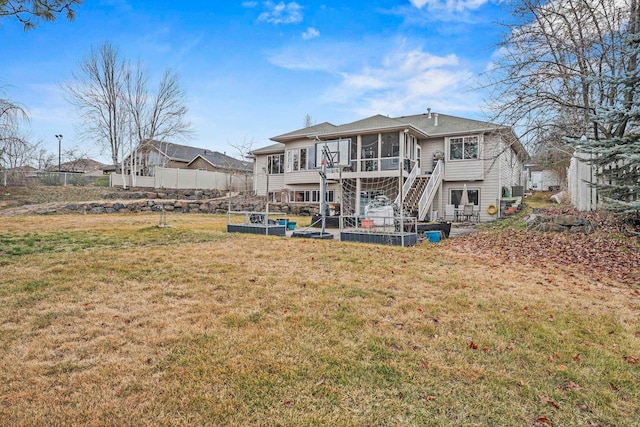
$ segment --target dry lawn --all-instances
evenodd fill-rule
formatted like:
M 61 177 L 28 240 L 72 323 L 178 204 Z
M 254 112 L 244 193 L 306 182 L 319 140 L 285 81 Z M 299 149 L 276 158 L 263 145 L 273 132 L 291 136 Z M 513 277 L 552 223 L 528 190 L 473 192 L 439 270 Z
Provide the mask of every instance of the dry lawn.
M 550 262 L 539 265 L 504 262 L 502 258 L 476 257 L 456 249 L 456 240 L 405 248 L 224 233 L 224 216 L 170 215 L 171 228 L 159 229 L 157 215 L 0 217 L 0 419 L 2 425 L 338 425 L 342 426 L 451 425 L 521 425 L 604 426 L 640 425 L 640 293 L 637 286 L 594 279 L 581 270 L 568 274 L 565 266 Z

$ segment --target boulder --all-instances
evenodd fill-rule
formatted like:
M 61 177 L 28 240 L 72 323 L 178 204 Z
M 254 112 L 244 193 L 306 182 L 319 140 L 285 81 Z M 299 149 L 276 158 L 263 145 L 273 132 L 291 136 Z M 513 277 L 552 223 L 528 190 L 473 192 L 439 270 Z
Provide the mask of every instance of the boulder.
M 535 226 L 542 223 L 549 222 L 550 218 L 544 215 L 533 213 L 535 214 L 529 214 L 524 220 L 526 225 L 529 227 Z
M 551 222 L 546 222 L 538 224 L 535 228 L 536 230 L 546 232 L 564 232 L 568 230 L 568 227 L 565 227 L 561 225 Z
M 557 215 L 553 217 L 553 223 L 560 225 L 569 227 L 580 226 L 584 226 L 589 225 L 589 221 L 583 218 L 571 215 Z
M 567 198 L 568 196 L 567 192 L 563 191 L 562 191 L 558 193 L 551 196 L 550 195 L 550 200 L 554 202 L 555 203 L 560 204 L 564 202 Z

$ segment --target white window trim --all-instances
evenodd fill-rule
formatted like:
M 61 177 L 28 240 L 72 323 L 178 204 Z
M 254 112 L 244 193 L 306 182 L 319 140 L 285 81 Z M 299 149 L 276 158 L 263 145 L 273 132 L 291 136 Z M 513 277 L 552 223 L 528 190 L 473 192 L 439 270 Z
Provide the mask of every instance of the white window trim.
M 468 161 L 477 161 L 481 159 L 481 150 L 483 138 L 481 134 L 475 134 L 477 135 L 472 135 L 449 137 L 446 138 L 446 157 L 449 161 L 453 162 Z M 478 151 L 476 158 L 472 158 L 466 159 L 465 158 L 459 159 L 451 159 L 451 146 L 452 140 L 459 139 L 463 139 L 463 145 L 466 139 L 471 139 L 476 137 L 477 141 Z M 464 146 L 463 148 L 463 156 L 464 154 Z

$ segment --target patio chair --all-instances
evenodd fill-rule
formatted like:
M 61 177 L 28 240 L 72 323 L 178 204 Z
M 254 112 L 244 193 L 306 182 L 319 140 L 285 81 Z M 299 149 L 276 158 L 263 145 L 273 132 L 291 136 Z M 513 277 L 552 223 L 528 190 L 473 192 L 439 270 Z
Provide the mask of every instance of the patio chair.
M 465 204 L 463 207 L 462 213 L 461 214 L 465 222 L 466 221 L 470 221 L 470 220 L 474 215 L 474 205 L 472 204 Z
M 456 216 L 455 207 L 455 206 L 451 204 L 452 205 L 445 205 L 445 212 L 444 219 L 446 220 L 450 218 L 453 220 L 457 220 Z
M 474 205 L 473 208 L 473 217 L 476 222 L 480 222 L 480 206 L 478 205 Z

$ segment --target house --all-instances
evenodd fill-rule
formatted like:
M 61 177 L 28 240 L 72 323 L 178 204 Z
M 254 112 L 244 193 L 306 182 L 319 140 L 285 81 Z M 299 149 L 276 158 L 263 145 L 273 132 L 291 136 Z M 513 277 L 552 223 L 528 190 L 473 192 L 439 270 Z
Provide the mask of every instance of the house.
M 124 167 L 129 173 L 134 169 L 137 176 L 153 176 L 155 167 L 162 167 L 176 169 L 186 169 L 216 172 L 226 172 L 233 171 L 245 174 L 251 174 L 252 168 L 251 163 L 239 160 L 219 152 L 206 149 L 154 140 L 150 140 L 142 143 L 134 150 L 135 156 L 128 155 L 124 160 Z
M 427 113 L 393 118 L 377 115 L 350 123 L 335 125 L 326 122 L 273 137 L 274 144 L 252 151 L 254 162 L 254 185 L 257 195 L 268 196 L 271 201 L 287 203 L 321 203 L 320 170 L 324 164 L 327 180 L 326 200 L 334 212 L 340 211 L 343 216 L 363 216 L 370 202 L 385 198 L 398 205 L 401 199 L 404 211 L 416 216 L 421 220 L 434 217 L 449 219 L 447 205 L 459 206 L 465 189 L 470 203 L 474 205 L 480 221 L 490 221 L 500 215 L 500 208 L 505 206 L 504 199 L 522 190 L 524 183 L 523 161 L 528 158 L 528 154 L 511 128 L 481 121 L 435 113 L 428 109 Z
M 103 170 L 106 165 L 92 159 L 86 158 L 80 158 L 65 162 L 58 165 L 53 165 L 45 169 L 46 172 L 58 172 L 75 173 L 84 174 L 90 176 L 100 176 L 104 174 Z
M 195 147 L 154 140 L 148 140 L 137 146 L 123 161 L 123 167 L 126 179 L 116 177 L 119 167 L 112 171 L 111 186 L 122 185 L 123 181 L 129 186 L 137 186 L 161 188 L 171 188 L 212 189 L 238 191 L 252 191 L 252 166 L 250 162 L 239 160 L 216 151 Z

